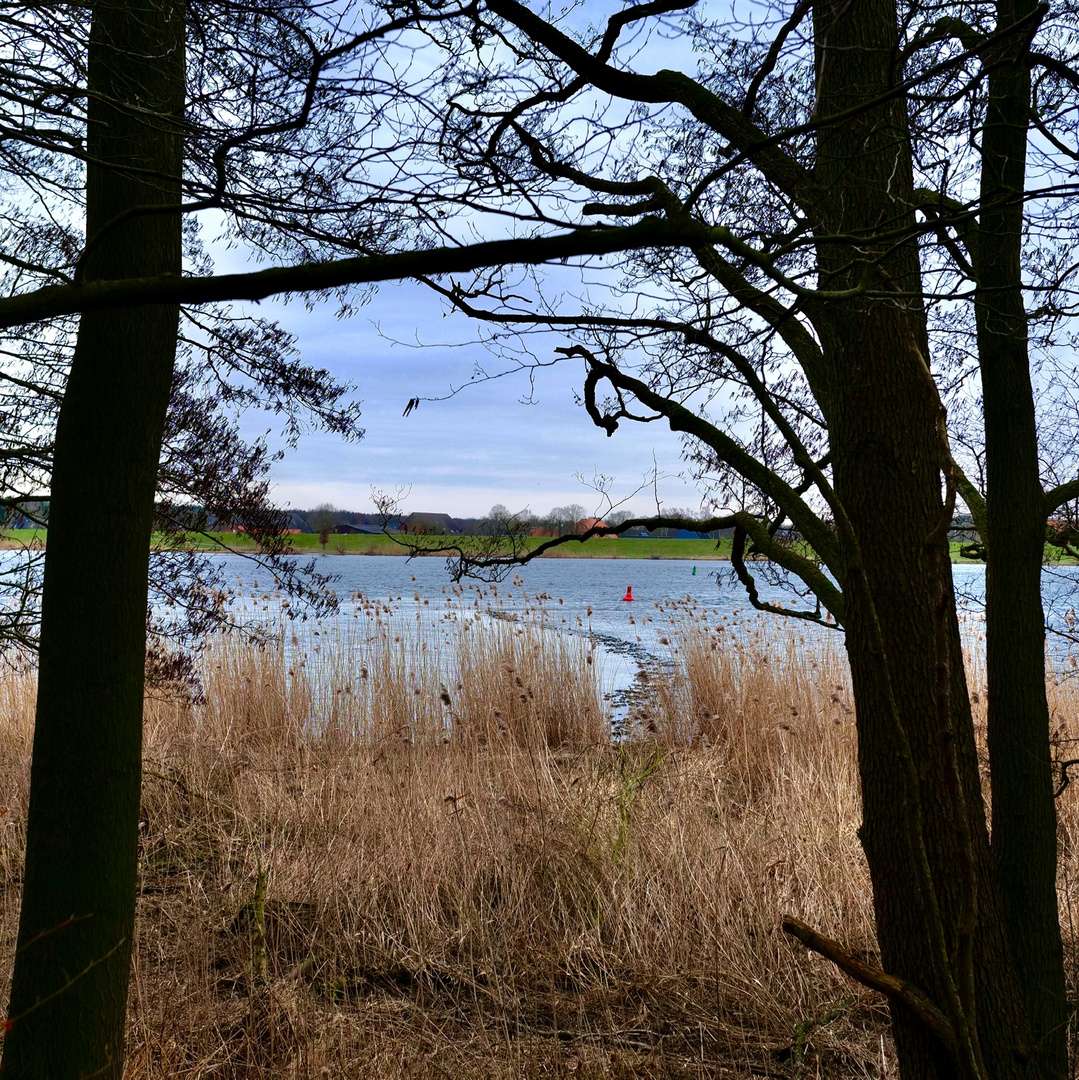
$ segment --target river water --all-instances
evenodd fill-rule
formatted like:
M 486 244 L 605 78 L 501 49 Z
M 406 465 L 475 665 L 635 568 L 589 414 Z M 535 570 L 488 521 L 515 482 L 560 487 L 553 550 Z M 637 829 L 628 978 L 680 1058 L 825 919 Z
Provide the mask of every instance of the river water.
M 640 669 L 671 665 L 679 636 L 689 624 L 714 633 L 779 635 L 801 645 L 839 636 L 835 630 L 805 622 L 761 614 L 752 609 L 743 587 L 733 578 L 730 563 L 655 560 L 548 559 L 531 562 L 500 583 L 451 582 L 443 559 L 328 555 L 316 557 L 317 571 L 337 576 L 333 586 L 341 603 L 336 617 L 291 634 L 292 647 L 309 647 L 314 632 L 324 640 L 327 633 L 370 634 L 375 626 L 399 628 L 414 636 L 418 625 L 430 643 L 451 638 L 465 622 L 498 619 L 527 620 L 551 633 L 580 639 L 597 656 L 604 694 L 617 712 Z M 1049 661 L 1060 668 L 1072 662 L 1070 634 L 1079 587 L 1079 566 L 1047 569 L 1042 583 L 1048 618 L 1061 633 L 1049 635 L 1047 649 Z M 279 620 L 283 602 L 267 572 L 245 556 L 223 555 L 214 557 L 234 591 L 233 603 L 252 617 Z M 956 565 L 953 570 L 967 634 L 977 641 L 984 591 L 984 566 Z M 786 587 L 765 581 L 764 566 L 751 564 L 762 600 L 796 610 L 812 611 L 812 604 Z
M 442 558 L 320 555 L 314 558 L 316 571 L 331 575 L 339 603 L 337 614 L 320 621 L 291 621 L 284 617 L 294 609 L 265 566 L 247 555 L 208 555 L 229 587 L 229 600 L 239 619 L 261 623 L 283 634 L 287 651 L 320 651 L 332 639 L 340 652 L 371 644 L 387 631 L 452 656 L 463 629 L 501 619 L 525 623 L 587 647 L 602 677 L 602 690 L 616 713 L 641 670 L 665 667 L 677 661 L 677 642 L 690 626 L 698 630 L 798 647 L 826 641 L 842 643 L 838 631 L 804 621 L 764 615 L 753 610 L 728 561 L 541 559 L 525 565 L 498 584 L 469 581 L 453 584 Z M 1047 661 L 1056 669 L 1077 667 L 1079 636 L 1075 631 L 1079 592 L 1079 566 L 1045 568 L 1042 591 L 1048 624 Z M 984 566 L 955 565 L 953 571 L 965 632 L 977 649 L 984 594 Z M 794 610 L 813 611 L 812 603 L 787 587 L 768 581 L 768 566 L 750 563 L 762 600 Z M 0 575 L 18 575 L 26 553 L 1 552 Z

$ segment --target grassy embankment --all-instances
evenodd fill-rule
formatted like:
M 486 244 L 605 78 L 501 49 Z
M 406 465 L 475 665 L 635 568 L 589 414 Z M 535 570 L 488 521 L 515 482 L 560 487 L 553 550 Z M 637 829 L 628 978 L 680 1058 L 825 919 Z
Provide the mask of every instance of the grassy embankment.
M 290 670 L 284 650 L 254 652 L 237 638 L 217 643 L 203 656 L 204 702 L 156 695 L 148 699 L 138 927 L 125 1077 L 475 1077 L 676 1078 L 760 1075 L 881 1078 L 895 1069 L 881 1000 L 783 936 L 779 919 L 789 912 L 871 959 L 875 952 L 868 879 L 856 836 L 859 808 L 850 694 L 837 640 L 811 650 L 793 636 L 735 635 L 714 612 L 686 605 L 672 643 L 675 674 L 647 679 L 629 743 L 611 745 L 586 640 L 547 637 L 528 625 L 437 618 L 447 643 L 440 654 L 375 602 L 344 641 L 324 633 Z M 9 675 L 0 680 L 0 780 L 7 795 L 0 866 L 0 955 L 9 964 L 15 940 L 31 731 L 33 680 Z M 1071 790 L 1061 798 L 1062 912 L 1076 909 L 1079 797 Z M 1064 736 L 1079 704 L 1071 682 L 1052 687 L 1054 719 Z M 976 664 L 971 680 L 978 723 L 984 721 L 984 678 Z
M 731 541 L 727 540 L 717 542 L 709 540 L 609 539 L 595 538 L 584 543 L 570 543 L 552 551 L 546 557 L 657 559 L 665 558 L 704 561 L 729 558 Z M 391 536 L 373 535 L 332 535 L 324 550 L 327 555 L 407 555 L 410 551 Z M 215 551 L 231 549 L 242 552 L 255 550 L 256 545 L 248 535 L 229 533 L 215 533 L 201 540 L 193 540 L 189 546 L 196 550 Z M 0 530 L 0 548 L 44 547 L 47 536 L 46 530 Z M 315 534 L 297 534 L 289 538 L 292 547 L 298 554 L 320 554 L 323 550 Z M 456 537 L 422 538 L 433 543 L 441 539 L 449 543 L 467 542 L 468 538 Z M 531 538 L 524 543 L 534 547 L 543 541 Z
M 732 543 L 731 539 L 712 540 L 633 538 L 618 539 L 593 538 L 582 543 L 570 542 L 553 549 L 542 556 L 547 558 L 668 559 L 700 561 L 729 560 Z M 407 555 L 409 550 L 390 536 L 333 535 L 325 549 L 326 554 Z M 322 550 L 315 534 L 299 534 L 291 538 L 294 548 L 301 553 L 316 553 Z M 216 534 L 222 544 L 250 549 L 254 546 L 249 538 L 232 534 Z M 1071 558 L 1063 557 L 1060 549 L 1045 545 L 1045 563 L 1072 563 Z M 980 561 L 965 558 L 960 553 L 963 543 L 957 541 L 949 544 L 953 563 L 970 563 Z M 468 538 L 459 537 L 421 538 L 432 543 L 440 541 L 467 544 Z M 529 538 L 523 542 L 532 549 L 545 541 L 537 538 Z
M 670 559 L 704 561 L 730 558 L 731 540 L 627 539 L 594 538 L 583 543 L 568 543 L 547 553 L 547 558 Z M 293 549 L 301 554 L 356 555 L 408 555 L 408 549 L 391 536 L 333 535 L 324 550 L 315 534 L 298 534 L 290 538 Z M 199 550 L 212 551 L 233 549 L 241 552 L 255 550 L 252 539 L 242 534 L 216 533 L 201 541 L 193 541 L 191 547 Z M 47 536 L 46 530 L 0 530 L 0 548 L 43 547 Z M 1044 561 L 1048 564 L 1070 564 L 1075 561 L 1062 555 L 1061 549 L 1046 545 Z M 961 556 L 959 541 L 950 544 L 952 562 L 957 563 L 976 562 Z M 525 541 L 532 548 L 543 541 L 537 538 Z M 460 542 L 468 538 L 446 537 L 446 542 Z M 433 542 L 440 538 L 426 538 Z
M 714 541 L 710 540 L 648 539 L 631 538 L 625 539 L 594 538 L 583 543 L 570 542 L 552 550 L 544 557 L 553 558 L 619 558 L 634 559 L 665 558 L 703 561 L 730 557 L 731 540 Z M 325 549 L 327 555 L 408 555 L 409 548 L 388 535 L 332 535 Z M 293 547 L 299 553 L 312 554 L 323 551 L 315 534 L 300 534 L 289 537 Z M 439 542 L 469 544 L 469 537 L 416 537 L 417 542 L 434 544 Z M 220 534 L 220 540 L 231 547 L 238 538 L 238 550 L 254 547 L 250 538 L 236 537 L 232 534 Z M 543 539 L 531 538 L 522 542 L 532 549 L 541 543 Z

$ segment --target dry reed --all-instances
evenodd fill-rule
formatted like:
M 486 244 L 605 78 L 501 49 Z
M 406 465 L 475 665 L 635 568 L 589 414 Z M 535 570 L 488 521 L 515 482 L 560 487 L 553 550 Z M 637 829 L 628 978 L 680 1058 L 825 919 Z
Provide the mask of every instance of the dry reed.
M 779 919 L 790 912 L 870 958 L 875 950 L 868 879 L 856 836 L 859 813 L 850 692 L 838 641 L 806 642 L 771 627 L 733 630 L 687 608 L 666 670 L 644 671 L 631 739 L 612 742 L 588 642 L 550 635 L 537 625 L 466 618 L 437 649 L 431 633 L 368 610 L 349 629 L 257 650 L 235 638 L 215 641 L 201 659 L 204 701 L 154 696 L 147 703 L 138 936 L 131 996 L 128 1077 L 540 1077 L 886 1076 L 894 1070 L 882 1001 L 782 936 Z M 0 926 L 9 963 L 15 934 L 33 695 L 28 677 L 0 677 L 1 767 L 8 796 L 0 824 Z M 1079 816 L 1072 791 L 1061 799 L 1063 910 L 1073 910 Z M 1077 700 L 1073 681 L 1050 686 L 1058 741 L 1066 739 Z M 971 671 L 976 715 L 982 707 L 977 669 Z

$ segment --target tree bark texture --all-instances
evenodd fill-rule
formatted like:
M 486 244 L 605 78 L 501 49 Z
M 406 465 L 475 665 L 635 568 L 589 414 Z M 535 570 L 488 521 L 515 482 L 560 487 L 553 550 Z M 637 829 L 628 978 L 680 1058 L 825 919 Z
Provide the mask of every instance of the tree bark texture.
M 911 225 L 912 164 L 905 102 L 901 96 L 864 110 L 842 124 L 823 124 L 818 135 L 817 178 L 827 197 L 817 216 L 822 287 L 846 288 L 865 280 L 898 293 L 894 301 L 857 301 L 811 312 L 832 372 L 833 392 L 827 413 L 836 493 L 854 533 L 851 567 L 844 585 L 848 649 L 857 709 L 863 813 L 861 836 L 871 873 L 883 969 L 918 986 L 945 1014 L 970 1024 L 969 1060 L 957 1063 L 906 1008 L 893 1004 L 892 1017 L 901 1070 L 905 1079 L 984 1074 L 996 1078 L 1034 1075 L 1024 1059 L 1031 1042 L 1008 947 L 988 839 L 954 603 L 941 488 L 945 465 L 941 407 L 928 367 L 928 346 L 916 243 L 873 243 L 873 234 Z M 858 4 L 825 1 L 814 6 L 820 118 L 873 101 L 892 88 L 897 78 L 897 19 L 892 0 L 860 0 Z M 826 242 L 832 232 L 866 236 L 858 246 Z M 933 907 L 937 907 L 944 948 L 933 938 Z
M 982 138 L 981 214 L 972 256 L 977 277 L 976 318 L 983 395 L 987 496 L 986 616 L 988 699 L 987 727 L 992 795 L 992 847 L 1003 899 L 1006 925 L 1043 1077 L 1056 1078 L 1067 1074 L 1067 1003 L 1056 887 L 1057 833 L 1045 682 L 1044 627 L 1041 586 L 1046 520 L 1038 457 L 1038 439 L 1029 366 L 1027 323 L 1022 291 L 1021 255 L 1028 120 L 1031 97 L 1030 71 L 1026 56 L 1029 32 L 1008 36 L 987 57 L 989 96 Z M 997 6 L 997 27 L 1006 28 L 1034 11 L 1034 0 L 1002 0 Z
M 179 309 L 173 304 L 83 315 L 57 428 L 42 611 L 40 666 L 22 908 L 3 1063 L 5 1077 L 120 1077 L 135 905 L 148 554 L 158 461 L 176 346 Z M 143 0 L 138 4 L 108 0 L 93 5 L 88 61 L 89 92 L 86 279 L 181 272 L 181 218 L 167 209 L 178 204 L 182 151 L 181 122 L 184 96 L 183 7 L 168 0 Z M 100 519 L 126 522 L 105 557 L 88 539 L 91 530 Z

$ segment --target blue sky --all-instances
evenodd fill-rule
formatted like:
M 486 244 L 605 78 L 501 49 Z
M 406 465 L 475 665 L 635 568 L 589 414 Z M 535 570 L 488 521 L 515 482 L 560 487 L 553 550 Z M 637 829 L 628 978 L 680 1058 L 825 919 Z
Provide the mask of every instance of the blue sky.
M 538 372 L 533 403 L 519 403 L 530 387 L 523 373 L 469 386 L 450 400 L 424 402 L 408 418 L 401 415 L 410 397 L 440 397 L 470 380 L 477 360 L 490 369 L 493 360 L 479 343 L 470 343 L 475 327 L 460 315 L 444 319 L 441 300 L 419 284 L 383 285 L 370 304 L 348 319 L 338 320 L 332 301 L 309 311 L 300 303 L 259 305 L 259 313 L 276 319 L 296 336 L 304 359 L 356 384 L 362 405 L 365 439 L 349 445 L 330 435 L 309 435 L 272 470 L 278 502 L 303 509 L 328 501 L 344 509 L 369 509 L 372 486 L 391 493 L 399 487 L 412 488 L 404 509 L 472 516 L 485 514 L 494 503 L 544 513 L 554 506 L 577 502 L 590 511 L 604 508 L 600 495 L 574 477 L 598 472 L 616 479 L 611 491 L 614 501 L 631 496 L 658 462 L 661 498 L 667 505 L 697 507 L 700 497 L 694 484 L 683 481 L 679 441 L 659 424 L 622 426 L 612 439 L 594 425 L 573 399 L 582 371 L 578 360 Z M 246 434 L 261 434 L 273 419 L 249 413 L 242 422 Z M 654 513 L 655 499 L 650 488 L 629 500 L 628 508 Z M 544 359 L 569 339 L 551 337 L 548 349 L 537 345 L 537 354 Z M 447 341 L 467 342 L 449 348 Z
M 583 377 L 580 360 L 539 372 L 532 403 L 519 403 L 530 391 L 525 374 L 470 386 L 451 400 L 425 401 L 407 418 L 401 415 L 410 397 L 439 398 L 469 381 L 477 362 L 498 366 L 475 339 L 477 328 L 459 314 L 446 319 L 441 299 L 416 282 L 381 286 L 371 303 L 348 320 L 338 320 L 332 300 L 308 312 L 302 303 L 263 303 L 258 309 L 295 334 L 304 359 L 356 384 L 363 406 L 364 440 L 350 446 L 325 435 L 308 436 L 273 469 L 278 502 L 302 509 L 327 501 L 345 509 L 369 509 L 372 490 L 411 489 L 403 509 L 477 516 L 498 502 L 517 512 L 526 508 L 541 514 L 558 505 L 581 503 L 589 512 L 602 513 L 610 504 L 575 476 L 612 476 L 611 499 L 641 513 L 656 513 L 656 493 L 649 478 L 659 471 L 658 497 L 667 507 L 699 508 L 700 495 L 681 461 L 679 440 L 659 424 L 625 425 L 609 440 L 573 399 Z M 629 48 L 639 70 L 669 66 L 692 70 L 696 62 L 686 39 L 658 34 Z M 570 10 L 570 20 L 601 20 L 624 5 L 620 0 L 590 0 L 586 9 Z M 584 296 L 590 288 L 571 267 L 551 272 L 559 290 Z M 532 343 L 540 360 L 550 359 L 556 346 L 572 343 L 562 335 Z M 241 254 L 234 249 L 218 257 L 218 272 L 245 269 Z M 247 434 L 262 434 L 270 422 L 251 414 L 242 425 Z M 603 287 L 603 272 L 587 274 L 590 285 Z M 504 236 L 505 225 L 494 221 L 487 224 Z

